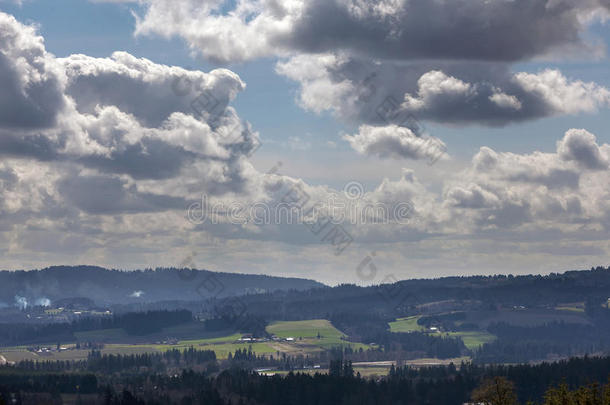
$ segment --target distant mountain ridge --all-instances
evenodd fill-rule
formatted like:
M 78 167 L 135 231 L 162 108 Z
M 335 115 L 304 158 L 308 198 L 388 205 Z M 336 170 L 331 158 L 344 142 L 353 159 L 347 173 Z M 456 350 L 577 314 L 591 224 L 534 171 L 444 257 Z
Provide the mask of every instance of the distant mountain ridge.
M 194 301 L 216 297 L 220 298 L 237 295 L 261 293 L 282 290 L 296 290 L 300 291 L 318 287 L 326 287 L 321 283 L 307 279 L 219 272 L 204 270 L 165 268 L 127 271 L 110 269 L 93 266 L 53 266 L 41 270 L 19 271 L 0 271 L 0 306 L 25 305 L 39 305 L 67 298 L 84 297 L 91 299 L 98 305 L 154 302 L 175 300 L 186 301 Z
M 252 295 L 242 298 L 250 314 L 264 314 L 273 319 L 282 319 L 287 314 L 296 314 L 303 319 L 311 319 L 327 316 L 330 308 L 336 313 L 349 313 L 370 314 L 373 318 L 402 316 L 406 313 L 440 312 L 442 307 L 446 311 L 453 311 L 457 307 L 488 305 L 493 310 L 499 306 L 507 308 L 518 307 L 528 308 L 545 306 L 551 308 L 563 303 L 579 303 L 595 302 L 597 306 L 603 302 L 610 306 L 610 268 L 599 267 L 589 270 L 574 270 L 546 275 L 527 275 L 457 276 L 432 279 L 415 279 L 398 281 L 392 284 L 376 285 L 363 287 L 351 284 L 345 284 L 329 288 L 295 292 L 290 294 L 280 292 L 264 295 Z

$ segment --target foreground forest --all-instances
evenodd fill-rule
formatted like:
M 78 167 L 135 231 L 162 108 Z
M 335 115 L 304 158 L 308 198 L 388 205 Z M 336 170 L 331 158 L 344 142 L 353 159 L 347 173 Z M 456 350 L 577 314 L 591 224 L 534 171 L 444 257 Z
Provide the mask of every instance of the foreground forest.
M 378 405 L 386 404 L 407 405 L 414 404 L 459 405 L 471 401 L 493 405 L 539 404 L 544 405 L 610 405 L 610 358 L 576 358 L 565 361 L 528 365 L 482 367 L 465 363 L 447 366 L 415 368 L 405 367 L 392 368 L 387 378 L 374 380 L 365 378 L 354 372 L 351 362 L 340 359 L 332 360 L 328 374 L 289 373 L 285 376 L 267 376 L 234 367 L 218 373 L 214 356 L 210 353 L 204 356 L 195 356 L 191 351 L 146 359 L 146 366 L 127 358 L 105 358 L 94 355 L 86 362 L 75 364 L 61 373 L 52 370 L 52 365 L 21 364 L 0 368 L 0 404 L 22 404 L 33 403 L 60 404 L 64 403 L 117 405 L 190 404 L 215 405 L 322 405 L 331 404 Z M 189 367 L 178 373 L 159 373 L 154 371 L 160 364 Z M 111 370 L 106 368 L 110 361 L 116 366 Z

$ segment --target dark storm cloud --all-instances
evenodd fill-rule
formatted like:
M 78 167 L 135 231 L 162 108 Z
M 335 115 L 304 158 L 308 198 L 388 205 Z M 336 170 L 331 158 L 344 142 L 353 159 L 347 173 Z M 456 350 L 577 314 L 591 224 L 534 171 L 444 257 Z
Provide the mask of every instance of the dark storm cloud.
M 48 80 L 26 84 L 20 79 L 24 72 L 19 71 L 10 59 L 0 52 L 0 108 L 0 124 L 5 127 L 14 128 L 43 128 L 53 126 L 56 121 L 56 117 L 64 102 L 62 90 L 55 80 Z
M 58 142 L 44 135 L 40 134 L 21 136 L 16 136 L 14 131 L 0 131 L 0 155 L 22 158 L 32 158 L 43 161 L 50 161 L 58 159 L 60 155 L 58 152 L 61 146 Z
M 284 2 L 244 0 L 236 6 L 233 2 L 223 1 L 202 4 L 195 0 L 143 0 L 148 7 L 144 16 L 137 18 L 137 34 L 155 33 L 168 37 L 179 35 L 186 39 L 191 47 L 211 60 L 224 62 L 241 61 L 274 55 L 284 56 L 289 54 L 343 52 L 356 56 L 378 58 L 389 60 L 421 60 L 425 59 L 499 61 L 515 61 L 527 59 L 561 49 L 573 49 L 586 46 L 581 35 L 593 13 L 608 8 L 608 0 L 316 0 Z
M 98 176 L 75 176 L 65 177 L 58 185 L 58 189 L 61 195 L 81 210 L 90 214 L 119 214 L 134 213 L 157 212 L 183 208 L 186 204 L 184 199 L 175 197 L 139 192 L 136 186 L 129 185 L 119 178 Z
M 182 168 L 188 163 L 192 162 L 196 157 L 194 153 L 188 152 L 180 147 L 168 144 L 162 141 L 145 137 L 140 143 L 129 145 L 119 152 L 112 152 L 110 156 L 92 155 L 79 159 L 85 166 L 95 168 L 103 172 L 121 174 L 127 174 L 136 179 L 166 179 L 178 176 Z
M 343 120 L 373 125 L 404 124 L 409 128 L 409 120 L 427 120 L 450 124 L 473 124 L 498 126 L 560 114 L 571 114 L 583 112 L 593 112 L 610 104 L 610 91 L 596 84 L 569 80 L 557 70 L 546 70 L 534 74 L 524 73 L 511 73 L 509 64 L 501 63 L 447 62 L 377 62 L 340 55 L 300 55 L 277 64 L 277 72 L 300 83 L 299 102 L 304 108 L 317 112 L 329 110 Z M 380 113 L 380 109 L 391 99 L 395 106 L 392 114 Z
M 9 190 L 13 190 L 18 181 L 18 178 L 13 169 L 9 168 L 2 168 L 0 171 L 0 183 L 3 189 Z
M 580 35 L 582 24 L 579 19 L 579 12 L 589 7 L 592 2 L 533 0 L 496 1 L 478 0 L 413 0 L 402 2 L 402 6 L 395 7 L 393 2 L 363 1 L 345 2 L 322 0 L 308 1 L 304 13 L 294 26 L 293 34 L 286 42 L 287 47 L 306 52 L 317 53 L 347 50 L 356 54 L 388 59 L 456 59 L 503 61 L 513 61 L 525 59 L 545 53 L 560 45 L 581 45 Z M 388 10 L 388 15 L 383 12 L 384 4 Z
M 145 0 L 145 14 L 137 19 L 136 35 L 156 33 L 166 37 L 182 36 L 192 48 L 211 60 L 223 62 L 241 61 L 274 56 L 285 58 L 278 63 L 277 72 L 302 84 L 298 102 L 305 108 L 317 112 L 330 110 L 338 117 L 351 123 L 384 126 L 391 124 L 408 127 L 418 134 L 418 129 L 403 122 L 404 116 L 412 116 L 418 121 L 433 121 L 447 124 L 499 126 L 556 115 L 596 111 L 610 104 L 610 92 L 597 84 L 569 80 L 556 70 L 527 74 L 515 73 L 510 69 L 513 62 L 554 55 L 594 54 L 602 50 L 598 43 L 586 42 L 583 35 L 591 22 L 608 15 L 609 0 L 318 0 L 282 2 L 245 0 L 236 4 L 226 1 L 202 4 L 195 0 Z M 389 96 L 396 100 L 396 117 L 381 117 L 376 110 Z
M 585 168 L 591 170 L 607 170 L 609 166 L 608 156 L 603 153 L 602 148 L 599 147 L 595 136 L 585 130 L 570 130 L 562 140 L 558 142 L 558 152 L 561 158 L 566 161 L 573 161 Z
M 0 12 L 0 127 L 17 129 L 24 128 L 46 128 L 54 125 L 58 114 L 64 106 L 63 79 L 60 70 L 56 69 L 46 53 L 42 38 L 35 36 L 32 28 L 20 26 L 13 17 Z

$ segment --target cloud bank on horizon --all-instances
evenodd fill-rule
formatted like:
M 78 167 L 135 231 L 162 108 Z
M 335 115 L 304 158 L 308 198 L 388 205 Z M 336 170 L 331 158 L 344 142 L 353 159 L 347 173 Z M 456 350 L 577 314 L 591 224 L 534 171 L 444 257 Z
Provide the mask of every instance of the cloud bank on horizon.
M 446 143 L 426 132 L 426 122 L 470 128 L 503 126 L 555 116 L 605 113 L 610 105 L 610 90 L 593 81 L 567 77 L 559 69 L 547 68 L 536 73 L 512 71 L 518 62 L 566 57 L 605 58 L 603 42 L 588 35 L 588 26 L 609 17 L 610 2 L 599 0 L 457 0 L 238 1 L 233 8 L 224 1 L 140 0 L 145 12 L 136 14 L 134 34 L 183 38 L 196 55 L 221 64 L 274 57 L 276 73 L 298 84 L 297 102 L 301 108 L 318 114 L 328 112 L 339 121 L 357 127 L 357 132 L 340 136 L 353 150 L 354 159 L 391 159 L 403 162 L 404 170 L 381 179 L 376 187 L 353 194 L 324 184 L 310 184 L 298 177 L 257 170 L 250 157 L 265 137 L 240 116 L 232 103 L 248 87 L 238 75 L 225 67 L 206 72 L 159 64 L 121 51 L 102 59 L 77 53 L 61 59 L 48 52 L 38 30 L 0 11 L 0 160 L 0 244 L 5 267 L 14 268 L 59 263 L 88 263 L 122 267 L 177 265 L 195 255 L 199 267 L 303 276 L 327 282 L 361 282 L 353 270 L 364 256 L 375 250 L 380 264 L 399 278 L 445 274 L 544 271 L 586 266 L 607 259 L 610 221 L 610 146 L 585 129 L 573 128 L 558 134 L 553 152 L 509 153 L 481 145 L 469 162 L 456 163 L 455 158 L 437 153 Z M 235 221 L 235 206 L 262 206 L 277 211 L 298 188 L 312 207 L 329 203 L 354 208 L 360 221 L 343 220 L 340 224 L 354 242 L 338 256 L 326 240 L 300 223 Z M 186 221 L 186 209 L 204 196 L 207 204 L 223 207 L 212 222 Z M 368 207 L 387 207 L 392 212 L 409 205 L 409 219 L 372 220 Z M 441 159 L 432 169 L 443 181 L 427 185 L 412 163 Z M 434 148 L 422 147 L 422 139 L 434 143 Z M 392 101 L 389 115 L 383 105 Z

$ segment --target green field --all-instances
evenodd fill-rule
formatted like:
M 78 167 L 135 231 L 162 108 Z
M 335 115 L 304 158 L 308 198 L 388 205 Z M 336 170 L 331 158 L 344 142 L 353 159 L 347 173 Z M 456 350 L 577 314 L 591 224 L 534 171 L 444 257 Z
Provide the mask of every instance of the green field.
M 566 311 L 578 313 L 583 313 L 585 312 L 584 305 L 583 306 L 575 305 L 561 305 L 554 308 L 557 310 L 562 311 Z
M 387 376 L 390 370 L 390 367 L 354 367 L 354 374 L 359 373 L 363 377 L 368 377 Z M 305 374 L 309 375 L 322 374 L 328 374 L 329 369 L 323 368 L 318 369 L 314 369 L 296 370 L 292 372 L 295 374 Z M 264 372 L 264 374 L 269 375 L 277 375 L 284 376 L 288 375 L 291 371 L 277 370 L 273 370 L 271 371 Z
M 81 360 L 86 359 L 89 352 L 88 350 L 70 350 L 42 355 L 29 352 L 25 350 L 17 351 L 9 349 L 2 349 L 1 353 L 8 361 L 17 362 L 24 360 L 46 361 L 49 360 Z M 160 352 L 172 349 L 184 350 L 188 346 L 183 346 L 141 345 L 132 345 L 108 344 L 100 351 L 104 354 L 119 354 L 123 355 L 138 354 Z M 247 349 L 251 347 L 253 351 L 259 354 L 272 354 L 277 351 L 270 346 L 264 343 L 240 344 L 228 344 L 216 344 L 203 347 L 195 347 L 200 350 L 214 350 L 218 359 L 226 359 L 230 351 L 233 353 L 238 349 Z
M 333 326 L 328 320 L 322 319 L 317 319 L 313 320 L 280 322 L 276 322 L 266 327 L 267 332 L 281 338 L 293 337 L 294 338 L 313 338 L 317 337 L 318 333 L 324 338 L 338 338 L 345 337 L 345 335 Z
M 385 376 L 389 375 L 390 367 L 386 367 L 380 366 L 378 367 L 354 367 L 354 373 L 359 373 L 363 377 L 368 377 Z
M 236 341 L 241 338 L 242 334 L 236 333 L 231 335 L 211 338 L 198 339 L 192 340 L 184 340 L 179 342 L 180 345 L 195 346 L 199 346 L 215 344 L 224 343 L 231 343 Z
M 485 331 L 462 331 L 458 332 L 448 332 L 449 336 L 460 337 L 463 341 L 466 347 L 471 350 L 474 350 L 486 343 L 490 343 L 496 339 L 496 336 L 489 333 Z
M 250 347 L 258 354 L 266 354 L 275 353 L 276 349 L 263 342 L 251 343 L 235 343 L 241 336 L 239 333 L 226 336 L 204 339 L 178 341 L 176 345 L 147 343 L 141 344 L 136 344 L 118 343 L 106 344 L 101 351 L 104 354 L 119 354 L 123 355 L 161 352 L 174 349 L 183 350 L 192 347 L 199 350 L 213 350 L 219 359 L 226 359 L 230 351 L 234 352 L 238 349 L 247 349 Z M 39 354 L 30 352 L 24 347 L 2 348 L 0 352 L 8 361 L 35 360 L 43 361 L 48 360 L 79 360 L 86 359 L 89 352 L 88 350 L 78 350 L 74 349 L 74 345 L 61 345 L 73 349 L 59 352 L 53 352 L 46 354 Z M 116 337 L 121 335 L 121 330 L 94 331 L 97 334 L 102 333 Z M 42 346 L 55 346 L 53 345 L 39 345 Z
M 485 331 L 461 331 L 457 332 L 437 332 L 430 334 L 438 336 L 445 335 L 461 338 L 468 349 L 473 350 L 486 343 L 488 343 L 496 339 L 495 336 Z M 420 316 L 409 316 L 411 317 L 399 318 L 393 322 L 389 323 L 391 333 L 392 332 L 401 332 L 405 333 L 416 332 L 422 332 L 426 331 L 426 328 L 416 323 Z
M 37 355 L 30 352 L 25 349 L 17 349 L 13 348 L 13 349 L 9 348 L 5 349 L 0 349 L 0 353 L 7 361 L 12 362 L 17 362 L 25 360 L 37 360 Z
M 239 349 L 244 349 L 248 350 L 250 347 L 257 355 L 268 354 L 275 354 L 276 350 L 272 347 L 266 343 L 253 343 L 249 344 L 217 344 L 201 349 L 214 350 L 218 359 L 226 359 L 229 353 L 233 353 Z
M 129 354 L 141 352 L 154 352 L 165 351 L 174 349 L 179 350 L 184 350 L 192 347 L 199 350 L 214 350 L 218 359 L 226 359 L 229 353 L 233 353 L 239 349 L 247 349 L 251 347 L 253 351 L 259 354 L 265 354 L 274 353 L 277 351 L 265 342 L 245 343 L 236 343 L 242 334 L 233 334 L 225 336 L 205 339 L 185 340 L 178 341 L 176 345 L 162 344 L 142 344 L 128 345 L 110 344 L 105 346 L 103 353 L 124 354 Z
M 407 332 L 425 331 L 425 327 L 417 324 L 418 319 L 422 316 L 409 316 L 411 317 L 399 318 L 393 322 L 389 323 L 391 333 L 392 332 Z
M 206 338 L 191 338 L 179 340 L 174 344 L 154 343 L 155 339 L 159 342 L 165 340 L 164 336 L 181 336 L 180 331 L 195 337 L 196 325 L 191 325 L 173 330 L 165 329 L 163 333 L 144 337 L 134 337 L 127 335 L 123 329 L 110 329 L 76 333 L 78 340 L 82 342 L 88 341 L 107 342 L 102 350 L 102 354 L 137 354 L 155 352 L 161 352 L 174 349 L 183 350 L 192 347 L 199 350 L 213 350 L 219 359 L 226 359 L 229 353 L 233 353 L 237 350 L 251 348 L 256 354 L 274 354 L 278 352 L 290 354 L 307 354 L 314 353 L 340 346 L 349 346 L 356 350 L 360 349 L 367 350 L 371 346 L 363 344 L 346 341 L 346 335 L 334 327 L 328 320 L 320 319 L 286 322 L 275 322 L 267 327 L 267 332 L 281 339 L 277 341 L 242 343 L 238 341 L 242 335 L 237 333 L 223 336 L 214 335 L 207 332 L 198 335 Z M 1 348 L 0 352 L 8 361 L 33 360 L 79 360 L 87 358 L 88 350 L 75 350 L 75 344 L 61 344 L 71 350 L 41 354 L 29 352 L 25 347 Z M 289 343 L 286 339 L 292 336 L 295 340 Z M 40 346 L 55 347 L 54 343 Z
M 313 320 L 276 322 L 266 327 L 266 331 L 270 334 L 283 339 L 291 337 L 296 340 L 288 344 L 284 343 L 281 344 L 282 348 L 289 346 L 294 346 L 295 350 L 307 353 L 318 351 L 321 349 L 327 350 L 339 346 L 349 346 L 356 350 L 362 349 L 367 350 L 371 346 L 363 344 L 350 342 L 346 340 L 347 336 L 332 325 L 328 320 L 322 319 L 315 319 Z M 320 338 L 317 338 L 319 332 Z

